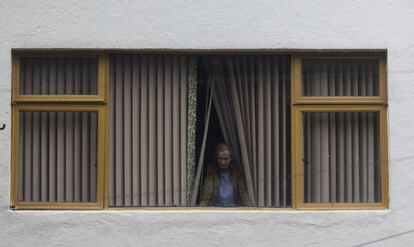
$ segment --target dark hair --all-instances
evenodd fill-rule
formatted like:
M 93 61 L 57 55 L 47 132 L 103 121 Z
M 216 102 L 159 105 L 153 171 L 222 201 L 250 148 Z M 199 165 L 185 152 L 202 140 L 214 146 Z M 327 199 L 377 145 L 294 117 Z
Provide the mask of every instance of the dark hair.
M 228 150 L 230 154 L 230 158 L 232 158 L 233 154 L 231 148 L 228 144 L 222 143 L 218 143 L 215 149 L 214 156 L 214 158 L 217 159 L 218 155 L 218 153 L 224 150 Z

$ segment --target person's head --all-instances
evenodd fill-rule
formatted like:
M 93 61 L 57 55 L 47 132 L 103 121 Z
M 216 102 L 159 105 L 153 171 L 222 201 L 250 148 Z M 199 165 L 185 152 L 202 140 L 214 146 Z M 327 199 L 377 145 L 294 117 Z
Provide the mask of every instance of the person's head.
M 220 169 L 225 169 L 229 168 L 232 160 L 232 154 L 230 146 L 226 144 L 222 143 L 221 143 L 217 145 L 215 151 L 215 158 L 217 163 L 217 167 Z

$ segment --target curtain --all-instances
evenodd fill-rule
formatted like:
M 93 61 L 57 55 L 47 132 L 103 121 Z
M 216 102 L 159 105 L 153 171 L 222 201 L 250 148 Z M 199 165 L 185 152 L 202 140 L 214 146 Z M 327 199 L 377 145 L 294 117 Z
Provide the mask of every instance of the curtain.
M 187 204 L 186 166 L 187 128 L 187 96 L 188 74 L 188 57 L 184 56 L 146 55 L 111 55 L 110 60 L 110 119 L 109 206 L 183 206 Z
M 98 94 L 98 60 L 95 58 L 21 58 L 20 67 L 20 88 L 19 94 L 24 95 L 81 95 Z
M 215 77 L 213 99 L 225 140 L 232 148 L 236 157 L 242 164 L 251 201 L 258 207 L 286 207 L 291 205 L 290 176 L 290 105 L 289 101 L 290 83 L 289 75 L 290 71 L 289 58 L 284 56 L 222 56 L 218 57 L 207 57 L 206 62 L 208 78 Z M 217 71 L 213 75 L 212 71 Z
M 326 112 L 324 113 L 308 112 L 303 113 L 304 177 L 304 199 L 306 203 L 367 203 L 378 202 L 382 199 L 380 197 L 381 183 L 380 178 L 379 145 L 379 113 L 375 112 Z
M 97 121 L 98 114 L 94 112 L 54 112 L 38 111 L 34 112 L 22 111 L 19 117 L 19 173 L 18 200 L 25 202 L 96 202 L 97 156 Z

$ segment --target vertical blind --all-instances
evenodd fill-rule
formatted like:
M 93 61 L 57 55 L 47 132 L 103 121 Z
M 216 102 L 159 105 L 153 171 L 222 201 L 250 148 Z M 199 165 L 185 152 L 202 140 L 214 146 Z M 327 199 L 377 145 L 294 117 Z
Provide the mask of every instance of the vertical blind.
M 379 67 L 378 60 L 372 59 L 302 59 L 302 96 L 379 96 Z
M 19 93 L 22 95 L 96 95 L 98 92 L 98 58 L 21 58 L 20 63 L 20 86 Z
M 371 203 L 380 201 L 380 179 L 379 112 L 336 112 L 303 112 L 303 135 L 304 201 L 308 203 Z M 307 96 L 379 96 L 379 62 L 375 59 L 302 59 L 302 95 Z
M 304 200 L 308 203 L 371 203 L 380 201 L 381 187 L 379 135 L 379 112 L 327 112 L 323 113 L 311 112 L 305 112 L 303 115 L 303 140 L 304 152 L 303 157 L 304 165 Z
M 187 204 L 186 166 L 187 96 L 188 72 L 188 57 L 179 55 L 111 55 L 110 60 L 110 142 L 109 206 L 183 206 Z
M 21 111 L 19 117 L 19 170 L 18 200 L 25 202 L 96 202 L 97 174 L 97 112 L 66 112 L 32 111 Z

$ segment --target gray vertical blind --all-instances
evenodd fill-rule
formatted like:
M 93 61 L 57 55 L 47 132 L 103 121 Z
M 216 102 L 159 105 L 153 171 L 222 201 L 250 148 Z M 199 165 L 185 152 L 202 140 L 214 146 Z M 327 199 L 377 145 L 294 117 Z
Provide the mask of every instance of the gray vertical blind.
M 19 93 L 22 95 L 94 95 L 98 94 L 98 58 L 23 58 L 20 59 L 20 83 Z
M 379 112 L 305 112 L 303 115 L 303 140 L 304 203 L 369 203 L 381 201 L 381 185 L 379 131 Z
M 130 55 L 111 55 L 110 60 L 110 142 L 109 206 L 183 206 L 187 204 L 186 166 L 187 110 L 188 58 L 184 56 Z
M 378 60 L 372 59 L 302 59 L 302 96 L 379 96 L 379 65 Z
M 19 135 L 18 200 L 24 202 L 96 202 L 97 178 L 97 134 L 98 114 L 94 112 L 77 112 L 21 111 L 19 117 Z

